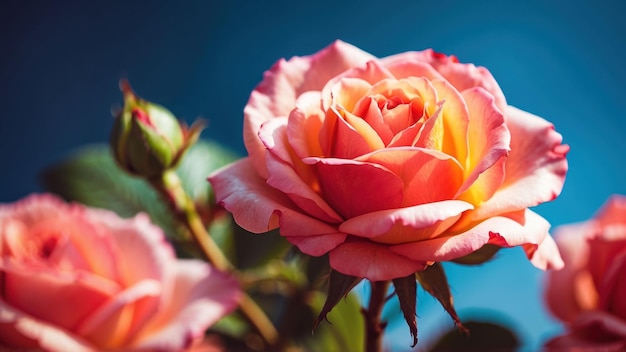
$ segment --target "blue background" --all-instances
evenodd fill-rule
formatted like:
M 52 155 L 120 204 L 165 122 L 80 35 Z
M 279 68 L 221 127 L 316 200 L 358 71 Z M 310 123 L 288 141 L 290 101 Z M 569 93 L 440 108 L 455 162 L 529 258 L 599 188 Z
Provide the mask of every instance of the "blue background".
M 157 6 L 148 1 L 102 2 L 3 1 L 0 5 L 0 184 L 0 202 L 10 202 L 38 190 L 37 173 L 83 145 L 107 141 L 112 121 L 110 110 L 122 104 L 117 84 L 120 78 L 128 78 L 139 95 L 167 106 L 178 116 L 190 122 L 199 115 L 209 120 L 210 127 L 202 135 L 226 144 L 245 155 L 241 137 L 242 111 L 251 90 L 261 79 L 262 73 L 281 57 L 311 54 L 339 38 L 381 57 L 405 51 L 431 48 L 489 68 L 501 86 L 509 103 L 551 120 L 571 148 L 568 158 L 571 166 L 563 193 L 556 201 L 534 209 L 555 225 L 584 220 L 593 214 L 611 193 L 626 193 L 626 165 L 622 155 L 626 146 L 625 69 L 626 2 L 620 1 L 539 1 L 394 1 L 247 1 L 198 1 L 183 7 L 170 2 Z M 522 335 L 525 350 L 534 350 L 541 342 L 561 329 L 545 312 L 541 302 L 541 272 L 530 265 L 519 250 L 503 250 L 495 260 L 477 269 L 447 265 L 456 305 L 462 317 L 469 317 L 478 310 L 490 309 Z M 420 295 L 419 324 L 422 341 L 453 324 L 432 298 Z M 392 340 L 396 349 L 405 348 L 410 344 L 407 327 L 400 323 Z

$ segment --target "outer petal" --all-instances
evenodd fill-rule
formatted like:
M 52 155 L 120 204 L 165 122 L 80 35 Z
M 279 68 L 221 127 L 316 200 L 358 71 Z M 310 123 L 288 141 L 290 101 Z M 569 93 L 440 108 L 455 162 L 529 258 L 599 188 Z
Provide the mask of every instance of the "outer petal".
M 228 211 L 232 213 L 236 222 L 246 230 L 257 233 L 267 232 L 280 226 L 283 236 L 301 236 L 337 233 L 336 229 L 328 224 L 306 215 L 298 211 L 296 205 L 282 193 L 268 186 L 256 173 L 248 158 L 244 158 L 211 174 L 209 179 L 216 193 L 216 201 L 222 204 Z M 307 233 L 302 233 L 305 228 Z
M 449 236 L 444 236 L 428 240 L 392 246 L 390 250 L 408 257 L 414 260 L 427 262 L 434 261 L 445 261 L 455 259 L 471 253 L 488 243 L 509 247 L 526 245 L 526 255 L 530 258 L 536 249 L 548 235 L 549 223 L 538 215 L 527 209 L 524 215 L 526 220 L 522 226 L 516 218 L 519 214 L 511 214 L 511 217 L 499 216 L 488 219 L 463 233 Z M 551 258 L 549 265 L 553 267 L 563 266 L 559 256 Z
M 141 213 L 130 219 L 123 219 L 110 211 L 92 208 L 87 208 L 86 214 L 95 227 L 100 228 L 103 232 L 108 230 L 107 236 L 111 236 L 117 247 L 114 260 L 117 266 L 120 281 L 126 288 L 146 279 L 153 279 L 160 281 L 167 279 L 167 265 L 176 258 L 172 248 L 167 241 L 163 232 L 160 228 L 150 222 L 148 215 Z
M 370 84 L 374 84 L 382 80 L 389 78 L 393 78 L 393 75 L 388 71 L 374 58 L 373 58 L 365 63 L 365 65 L 356 65 L 352 68 L 333 78 L 327 82 L 322 90 L 323 105 L 322 106 L 325 111 L 330 108 L 335 88 L 340 81 L 347 79 L 359 79 Z M 347 106 L 346 109 L 350 109 Z
M 483 67 L 477 67 L 472 64 L 463 64 L 454 56 L 448 56 L 435 52 L 431 49 L 418 52 L 407 52 L 380 59 L 384 66 L 392 68 L 398 67 L 402 67 L 404 62 L 424 62 L 431 65 L 434 69 L 457 88 L 457 90 L 462 91 L 474 87 L 481 87 L 485 89 L 493 95 L 499 109 L 503 112 L 507 104 L 503 94 L 498 84 L 489 71 Z M 399 69 L 394 69 L 394 74 L 403 74 Z
M 23 222 L 27 225 L 31 225 L 48 218 L 51 216 L 58 216 L 68 209 L 68 204 L 63 201 L 58 197 L 51 194 L 32 194 L 15 203 L 4 204 L 0 204 L 0 221 L 9 218 L 17 219 Z
M 545 344 L 545 351 L 550 352 L 572 351 L 591 352 L 611 352 L 624 351 L 626 348 L 626 321 L 620 319 L 615 316 L 603 311 L 594 310 L 582 312 L 571 327 L 571 332 L 566 334 L 552 339 Z
M 244 110 L 244 142 L 254 166 L 261 176 L 266 177 L 267 173 L 264 164 L 264 147 L 257 137 L 257 131 L 264 122 L 275 117 L 287 116 L 294 107 L 297 97 L 304 92 L 312 90 L 321 91 L 323 87 L 331 78 L 352 67 L 358 66 L 376 58 L 352 45 L 339 41 L 337 41 L 326 48 L 311 56 L 295 57 L 288 60 L 280 60 L 269 70 L 265 73 L 262 81 L 251 94 L 249 101 Z
M 155 318 L 142 330 L 135 343 L 136 348 L 159 351 L 177 351 L 190 347 L 191 343 L 203 334 L 206 329 L 235 308 L 240 297 L 239 285 L 235 279 L 210 267 L 206 263 L 196 260 L 177 260 L 176 265 L 176 280 L 171 288 L 173 300 L 167 303 Z
M 346 240 L 347 236 L 345 233 L 334 233 L 336 234 L 331 234 L 308 236 L 286 236 L 286 239 L 291 243 L 296 246 L 304 253 L 314 256 L 320 256 L 335 248 Z
M 596 352 L 600 351 L 605 352 L 618 352 L 626 350 L 626 341 L 617 339 L 606 341 L 591 341 L 575 333 L 568 333 L 551 339 L 543 345 L 543 351 L 548 352 L 565 352 L 569 351 L 584 352 Z
M 96 349 L 87 342 L 76 336 L 68 332 L 29 316 L 0 300 L 0 340 L 3 345 L 10 347 L 23 347 L 32 348 L 37 347 L 47 351 L 56 352 L 74 351 L 79 352 L 92 352 Z
M 626 196 L 616 194 L 610 197 L 594 217 L 598 221 L 600 225 L 626 224 Z M 606 238 L 608 240 L 617 240 L 626 239 L 626 231 L 615 231 L 610 238 L 608 233 L 604 233 L 602 237 Z
M 513 107 L 507 107 L 507 125 L 511 134 L 511 151 L 505 163 L 505 179 L 500 189 L 487 201 L 473 213 L 473 219 L 483 219 L 495 215 L 535 206 L 541 203 L 553 200 L 562 190 L 568 165 L 565 155 L 569 151 L 569 146 L 561 144 L 562 138 L 560 134 L 555 131 L 553 125 L 541 118 Z
M 2 299 L 19 309 L 35 317 L 69 330 L 74 329 L 80 322 L 91 314 L 119 290 L 119 286 L 112 282 L 86 273 L 77 275 L 66 274 L 62 273 L 38 272 L 37 268 L 25 267 L 6 262 L 1 265 L 3 278 L 2 287 L 3 295 Z M 67 310 L 68 302 L 72 302 L 72 310 Z M 45 293 L 44 297 L 33 293 Z
M 268 153 L 267 156 L 267 165 L 270 175 L 267 180 L 267 184 L 286 194 L 301 209 L 306 213 L 323 221 L 334 223 L 341 222 L 341 218 L 317 193 L 312 190 L 310 186 L 303 181 L 290 166 L 276 159 L 273 155 Z
M 330 266 L 334 269 L 344 274 L 367 279 L 374 281 L 390 280 L 395 278 L 404 277 L 414 272 L 422 270 L 426 267 L 426 263 L 411 260 L 403 256 L 390 251 L 388 246 L 373 243 L 365 241 L 356 241 L 352 242 L 346 242 L 340 245 L 329 253 Z
M 458 219 L 462 212 L 472 208 L 471 204 L 462 201 L 451 200 L 418 205 L 404 208 L 379 211 L 365 214 L 348 220 L 339 227 L 340 231 L 353 235 L 368 238 L 373 241 L 394 243 L 413 242 L 431 238 L 438 235 Z
M 596 328 L 600 328 L 605 332 L 615 337 L 620 338 L 624 341 L 626 340 L 626 321 L 607 312 L 603 311 L 591 310 L 593 311 L 588 311 L 582 312 L 574 322 L 573 325 L 573 329 L 579 331 L 585 331 L 588 327 L 593 326 Z
M 555 242 L 551 236 L 546 236 L 544 240 L 537 247 L 535 244 L 523 245 L 523 247 L 534 266 L 543 270 L 553 269 L 558 270 L 562 269 L 564 265 L 563 259 L 555 259 L 560 257 L 560 252 Z
M 130 342 L 130 338 L 135 335 L 148 319 L 153 317 L 159 302 L 159 297 L 164 290 L 160 282 L 153 280 L 144 280 L 118 294 L 93 312 L 77 329 L 78 334 L 93 342 L 98 346 L 106 348 L 117 348 L 125 346 Z

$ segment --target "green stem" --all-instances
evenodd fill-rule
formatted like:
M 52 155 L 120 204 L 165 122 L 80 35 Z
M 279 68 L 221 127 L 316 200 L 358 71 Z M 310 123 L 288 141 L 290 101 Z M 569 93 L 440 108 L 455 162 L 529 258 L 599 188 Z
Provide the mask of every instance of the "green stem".
M 176 213 L 177 217 L 187 228 L 193 240 L 199 248 L 206 260 L 219 270 L 230 273 L 237 277 L 236 269 L 229 261 L 209 234 L 197 211 L 196 207 L 193 201 L 185 191 L 177 174 L 172 170 L 168 170 L 163 173 L 162 177 L 151 180 L 151 184 L 163 195 Z M 249 295 L 244 292 L 243 293 L 239 303 L 239 309 L 243 316 L 257 332 L 263 340 L 268 349 L 275 345 L 278 340 L 278 333 L 273 324 L 264 312 Z
M 363 312 L 365 323 L 365 352 L 378 352 L 382 351 L 383 331 L 387 324 L 386 322 L 381 321 L 381 314 L 386 300 L 388 287 L 389 287 L 390 283 L 389 281 L 375 281 L 370 283 L 372 288 L 368 307 Z

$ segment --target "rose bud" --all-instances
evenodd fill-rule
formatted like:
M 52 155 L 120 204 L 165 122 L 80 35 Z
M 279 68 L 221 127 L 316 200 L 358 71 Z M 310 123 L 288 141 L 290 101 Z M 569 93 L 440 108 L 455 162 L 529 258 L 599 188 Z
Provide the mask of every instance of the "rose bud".
M 124 96 L 124 107 L 116 117 L 112 131 L 110 141 L 114 156 L 121 167 L 132 174 L 149 178 L 156 177 L 168 169 L 175 168 L 185 151 L 198 139 L 204 123 L 196 121 L 190 128 L 183 124 L 167 109 L 159 105 L 146 101 L 135 95 L 127 81 L 122 81 L 120 85 Z

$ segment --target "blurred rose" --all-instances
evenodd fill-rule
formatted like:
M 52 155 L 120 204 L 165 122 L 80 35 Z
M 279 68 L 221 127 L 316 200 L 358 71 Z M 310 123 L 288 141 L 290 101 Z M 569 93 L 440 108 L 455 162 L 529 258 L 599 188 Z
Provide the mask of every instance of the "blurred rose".
M 173 251 L 159 228 L 151 224 L 148 217 L 142 214 L 130 219 L 122 219 L 112 212 L 66 203 L 52 195 L 33 195 L 13 204 L 0 204 L 0 344 L 11 347 L 38 348 L 49 351 L 139 350 L 162 351 L 180 351 L 190 346 L 212 324 L 235 307 L 239 291 L 236 281 L 199 260 L 177 260 Z
M 553 199 L 561 192 L 567 167 L 565 153 L 569 150 L 551 124 L 541 118 L 507 105 L 498 84 L 487 70 L 429 50 L 404 53 L 379 59 L 348 44 L 338 41 L 314 55 L 279 61 L 266 73 L 245 107 L 244 136 L 248 157 L 210 176 L 218 199 L 241 226 L 250 231 L 260 233 L 279 227 L 283 236 L 305 253 L 316 256 L 329 253 L 330 265 L 340 273 L 375 280 L 384 280 L 407 276 L 433 262 L 451 260 L 467 255 L 489 243 L 501 246 L 522 246 L 537 267 L 560 267 L 562 263 L 553 241 L 548 235 L 549 223 L 527 208 Z
M 555 316 L 568 325 L 568 333 L 553 340 L 547 344 L 549 350 L 626 351 L 626 196 L 612 196 L 595 217 L 586 222 L 558 227 L 555 231 L 557 244 L 562 254 L 565 265 L 564 270 L 548 273 L 546 296 L 548 306 Z

